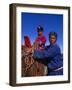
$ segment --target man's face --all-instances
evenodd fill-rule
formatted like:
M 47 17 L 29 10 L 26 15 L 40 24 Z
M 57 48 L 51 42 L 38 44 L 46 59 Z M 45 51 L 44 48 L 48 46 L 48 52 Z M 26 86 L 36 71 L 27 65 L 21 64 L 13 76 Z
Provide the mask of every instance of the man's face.
M 40 36 L 44 33 L 41 31 L 39 33 L 38 31 L 38 36 Z
M 50 44 L 55 44 L 56 42 L 56 37 L 53 35 L 51 35 L 49 40 L 50 42 Z

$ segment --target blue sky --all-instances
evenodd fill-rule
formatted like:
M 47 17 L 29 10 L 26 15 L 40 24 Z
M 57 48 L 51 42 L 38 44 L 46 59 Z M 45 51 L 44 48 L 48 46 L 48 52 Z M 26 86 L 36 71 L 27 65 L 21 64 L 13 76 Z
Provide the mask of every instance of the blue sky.
M 63 50 L 63 15 L 53 14 L 46 14 L 40 13 L 42 14 L 38 13 L 26 13 L 22 12 L 21 17 L 21 26 L 22 24 L 21 28 L 22 32 L 21 30 L 21 44 L 24 45 L 24 37 L 25 35 L 29 36 L 32 44 L 33 44 L 33 41 L 34 43 L 36 36 L 37 38 L 37 29 L 38 25 L 41 25 L 44 29 L 44 35 L 46 36 L 47 40 L 46 45 L 49 45 L 49 41 L 48 36 L 49 32 L 55 31 L 58 35 L 58 39 L 57 42 L 61 49 L 62 52 Z

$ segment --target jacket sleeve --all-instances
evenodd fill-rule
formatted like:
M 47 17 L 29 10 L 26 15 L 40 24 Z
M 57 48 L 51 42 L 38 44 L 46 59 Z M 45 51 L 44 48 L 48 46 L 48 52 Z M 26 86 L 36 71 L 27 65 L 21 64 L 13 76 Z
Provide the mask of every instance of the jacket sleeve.
M 40 50 L 35 50 L 33 56 L 33 57 L 37 59 L 41 59 L 46 58 L 44 56 L 44 52 Z
M 53 48 L 50 48 L 46 50 L 43 51 L 39 50 L 35 50 L 34 52 L 34 56 L 33 54 L 34 58 L 40 59 L 47 58 L 48 58 L 56 56 L 55 55 L 60 53 L 60 48 L 56 47 L 51 47 Z

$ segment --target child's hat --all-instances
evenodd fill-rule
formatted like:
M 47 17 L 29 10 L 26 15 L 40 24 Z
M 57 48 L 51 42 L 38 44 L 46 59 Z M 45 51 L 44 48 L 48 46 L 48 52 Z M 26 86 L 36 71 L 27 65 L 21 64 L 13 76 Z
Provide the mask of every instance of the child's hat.
M 37 28 L 37 30 L 38 32 L 43 31 L 43 28 L 40 24 Z

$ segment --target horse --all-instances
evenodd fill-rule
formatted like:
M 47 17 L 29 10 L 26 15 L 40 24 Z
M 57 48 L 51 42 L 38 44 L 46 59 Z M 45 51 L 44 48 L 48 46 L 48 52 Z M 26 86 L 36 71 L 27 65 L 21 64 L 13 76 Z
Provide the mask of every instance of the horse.
M 21 66 L 22 66 L 21 73 L 22 71 L 21 75 L 22 77 L 26 77 L 39 76 L 46 76 L 47 74 L 47 66 L 43 63 L 37 61 L 39 60 L 35 60 L 33 57 L 33 55 L 34 51 L 33 48 L 37 48 L 38 47 L 35 43 L 34 46 L 35 47 L 29 48 L 28 48 L 24 46 L 22 46 L 22 54 L 21 61 L 22 59 Z M 33 52 L 29 53 L 26 51 L 31 49 L 32 51 Z

